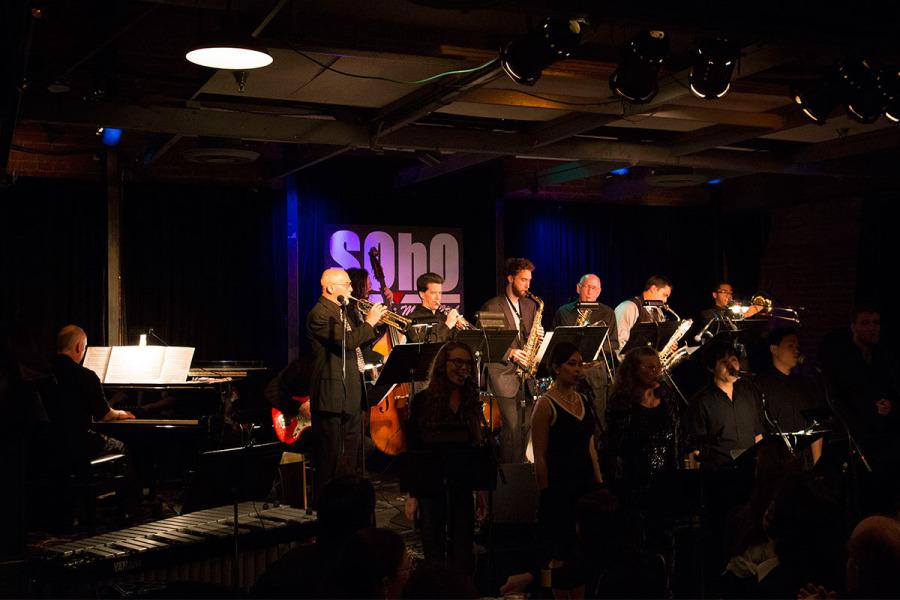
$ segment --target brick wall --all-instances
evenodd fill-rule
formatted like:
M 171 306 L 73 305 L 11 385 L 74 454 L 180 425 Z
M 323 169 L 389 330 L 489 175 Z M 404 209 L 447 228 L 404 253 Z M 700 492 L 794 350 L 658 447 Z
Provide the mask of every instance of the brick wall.
M 813 358 L 823 336 L 831 330 L 846 325 L 855 298 L 861 226 L 861 202 L 857 200 L 828 200 L 809 202 L 789 207 L 771 209 L 771 228 L 761 264 L 760 288 L 771 294 L 778 304 L 807 307 L 800 313 L 803 324 L 801 334 L 805 354 Z
M 102 160 L 103 149 L 95 135 L 84 132 L 67 132 L 58 138 L 48 135 L 48 131 L 37 125 L 26 124 L 17 126 L 12 139 L 12 145 L 27 148 L 29 152 L 12 149 L 7 172 L 18 177 L 35 177 L 62 178 L 82 180 L 97 180 L 105 168 L 105 164 Z

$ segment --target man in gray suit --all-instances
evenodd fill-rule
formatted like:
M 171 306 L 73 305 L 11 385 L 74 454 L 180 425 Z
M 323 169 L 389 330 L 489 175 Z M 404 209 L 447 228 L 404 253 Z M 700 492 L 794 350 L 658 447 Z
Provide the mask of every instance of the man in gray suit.
M 504 463 L 523 462 L 528 429 L 528 419 L 523 419 L 524 414 L 531 414 L 523 409 L 532 396 L 516 373 L 516 365 L 527 358 L 522 350 L 530 334 L 537 309 L 537 303 L 527 296 L 530 287 L 534 265 L 527 258 L 508 258 L 505 264 L 506 284 L 503 294 L 486 301 L 480 310 L 484 312 L 504 313 L 507 328 L 519 332 L 503 362 L 487 364 L 487 377 L 488 391 L 494 395 L 498 402 L 502 417 L 500 460 Z

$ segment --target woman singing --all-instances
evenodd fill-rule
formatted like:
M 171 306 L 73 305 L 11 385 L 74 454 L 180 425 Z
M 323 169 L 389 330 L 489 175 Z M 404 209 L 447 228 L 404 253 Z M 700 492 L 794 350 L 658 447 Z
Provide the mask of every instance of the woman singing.
M 406 504 L 406 516 L 413 521 L 417 512 L 421 518 L 423 548 L 426 561 L 445 562 L 467 575 L 473 572 L 473 545 L 475 512 L 472 490 L 489 488 L 496 469 L 485 450 L 484 422 L 479 392 L 474 377 L 475 365 L 472 353 L 467 345 L 456 342 L 447 342 L 435 357 L 428 388 L 414 398 L 408 429 L 408 449 L 404 483 L 410 494 Z M 480 493 L 478 499 L 479 517 L 484 505 Z
M 541 493 L 538 521 L 542 539 L 549 553 L 549 566 L 553 570 L 551 584 L 556 594 L 565 597 L 582 597 L 584 593 L 584 581 L 576 561 L 577 542 L 575 516 L 577 499 L 603 481 L 592 436 L 595 423 L 590 401 L 576 388 L 584 381 L 583 360 L 577 347 L 570 343 L 561 343 L 555 347 L 550 359 L 551 370 L 555 377 L 553 385 L 536 403 L 532 419 L 532 436 L 537 484 Z

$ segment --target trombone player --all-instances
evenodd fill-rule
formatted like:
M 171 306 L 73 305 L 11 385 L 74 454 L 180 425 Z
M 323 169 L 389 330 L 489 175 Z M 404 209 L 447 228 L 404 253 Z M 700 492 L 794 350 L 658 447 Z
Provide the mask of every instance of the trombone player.
M 323 272 L 321 279 L 322 294 L 306 317 L 306 333 L 312 349 L 313 359 L 310 380 L 310 391 L 312 426 L 314 434 L 314 451 L 317 467 L 315 482 L 316 500 L 325 485 L 338 475 L 360 473 L 362 462 L 361 458 L 362 410 L 364 406 L 363 361 L 361 347 L 377 336 L 375 327 L 388 311 L 382 304 L 375 304 L 368 308 L 363 321 L 357 325 L 347 318 L 346 308 L 353 290 L 349 275 L 343 269 L 331 268 Z

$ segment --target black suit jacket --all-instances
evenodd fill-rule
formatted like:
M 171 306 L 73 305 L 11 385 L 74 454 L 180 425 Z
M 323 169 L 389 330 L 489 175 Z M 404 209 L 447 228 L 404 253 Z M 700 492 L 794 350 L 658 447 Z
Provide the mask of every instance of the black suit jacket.
M 521 380 L 517 377 L 515 364 L 508 360 L 501 363 L 487 363 L 487 379 L 490 392 L 500 397 L 513 397 L 517 395 Z M 538 305 L 529 298 L 521 298 L 519 304 L 524 333 L 514 341 L 510 349 L 519 349 L 523 348 L 533 324 Z M 487 312 L 503 312 L 507 329 L 516 329 L 515 319 L 505 294 L 493 298 L 484 303 L 480 310 Z
M 363 376 L 359 373 L 355 349 L 361 346 L 376 336 L 376 330 L 365 321 L 360 325 L 354 325 L 351 319 L 351 328 L 346 333 L 345 357 L 346 361 L 346 395 L 342 367 L 341 347 L 344 327 L 341 318 L 341 310 L 338 305 L 321 296 L 307 316 L 306 329 L 313 353 L 313 361 L 310 380 L 310 392 L 311 410 L 319 412 L 355 414 L 362 409 L 364 397 Z
M 440 313 L 434 312 L 420 304 L 407 316 L 415 323 L 424 319 L 430 320 L 437 319 L 437 321 L 431 329 L 428 335 L 421 334 L 421 330 L 412 327 L 407 334 L 407 336 L 410 342 L 445 342 L 451 339 L 453 333 L 446 325 L 446 317 Z

